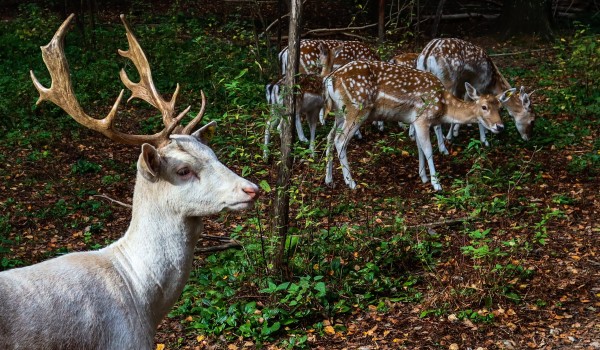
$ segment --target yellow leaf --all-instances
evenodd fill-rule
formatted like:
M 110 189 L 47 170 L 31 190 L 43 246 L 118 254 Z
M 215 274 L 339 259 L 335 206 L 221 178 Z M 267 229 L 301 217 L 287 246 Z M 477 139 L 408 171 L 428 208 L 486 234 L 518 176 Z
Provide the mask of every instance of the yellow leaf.
M 200 335 L 198 336 L 197 337 L 197 341 L 200 342 L 204 341 L 205 337 L 204 335 Z
M 331 326 L 328 326 L 324 327 L 324 332 L 329 335 L 334 335 L 335 333 L 335 329 Z
M 156 346 L 156 350 L 163 350 L 165 349 L 165 345 L 163 344 L 157 344 Z

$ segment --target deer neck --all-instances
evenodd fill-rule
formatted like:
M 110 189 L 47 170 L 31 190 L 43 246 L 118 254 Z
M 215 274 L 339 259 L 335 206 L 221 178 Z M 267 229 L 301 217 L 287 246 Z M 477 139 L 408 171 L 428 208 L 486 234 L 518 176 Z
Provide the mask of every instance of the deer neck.
M 138 174 L 133 199 L 132 217 L 129 228 L 123 237 L 108 248 L 112 250 L 117 261 L 116 265 L 129 290 L 136 305 L 137 316 L 148 320 L 154 329 L 172 307 L 180 295 L 189 277 L 192 266 L 194 249 L 203 227 L 201 218 L 180 216 L 167 209 L 168 203 L 160 200 L 160 185 L 151 183 Z
M 478 121 L 477 105 L 473 102 L 469 101 L 464 101 L 457 98 L 447 91 L 443 91 L 446 108 L 446 112 L 441 121 L 444 123 L 467 124 L 472 123 L 477 123 Z

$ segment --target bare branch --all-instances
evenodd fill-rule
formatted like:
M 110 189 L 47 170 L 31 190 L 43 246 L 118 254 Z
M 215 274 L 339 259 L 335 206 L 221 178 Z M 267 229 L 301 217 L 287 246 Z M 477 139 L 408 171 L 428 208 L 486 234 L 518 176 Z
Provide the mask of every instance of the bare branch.
M 98 197 L 106 199 L 121 206 L 126 207 L 131 209 L 132 207 L 132 205 L 116 200 L 105 195 L 94 195 L 94 197 Z

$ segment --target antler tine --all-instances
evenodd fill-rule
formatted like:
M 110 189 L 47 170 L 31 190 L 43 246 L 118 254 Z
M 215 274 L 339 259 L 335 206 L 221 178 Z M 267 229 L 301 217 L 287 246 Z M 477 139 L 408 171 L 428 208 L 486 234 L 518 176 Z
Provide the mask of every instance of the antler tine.
M 190 135 L 193 131 L 193 130 L 201 121 L 204 115 L 206 108 L 206 98 L 204 93 L 202 89 L 201 91 L 201 97 L 202 103 L 201 108 L 199 112 L 193 120 L 185 126 L 181 132 L 181 134 Z
M 145 54 L 135 36 L 129 26 L 123 14 L 120 17 L 126 29 L 126 35 L 129 46 L 129 50 L 118 50 L 120 55 L 131 60 L 139 73 L 140 80 L 137 84 L 131 81 L 123 68 L 120 72 L 120 77 L 123 83 L 132 93 L 130 100 L 137 97 L 147 102 L 161 111 L 164 125 L 168 127 L 174 120 L 175 103 L 179 92 L 179 84 L 177 84 L 176 89 L 170 101 L 166 101 L 157 90 L 153 81 L 150 66 Z
M 50 74 L 52 82 L 50 88 L 46 88 L 39 82 L 32 70 L 30 75 L 34 85 L 39 92 L 40 96 L 36 103 L 38 105 L 45 100 L 52 102 L 61 108 L 75 120 L 82 125 L 88 128 L 99 132 L 116 142 L 133 145 L 140 145 L 144 143 L 148 143 L 159 146 L 168 141 L 169 133 L 173 131 L 179 120 L 173 119 L 172 124 L 156 134 L 150 135 L 134 135 L 123 133 L 112 128 L 116 117 L 118 107 L 123 97 L 123 89 L 120 93 L 107 116 L 102 119 L 96 119 L 85 113 L 76 98 L 73 90 L 68 63 L 64 51 L 64 37 L 75 14 L 71 14 L 63 23 L 47 45 L 41 47 L 43 59 Z

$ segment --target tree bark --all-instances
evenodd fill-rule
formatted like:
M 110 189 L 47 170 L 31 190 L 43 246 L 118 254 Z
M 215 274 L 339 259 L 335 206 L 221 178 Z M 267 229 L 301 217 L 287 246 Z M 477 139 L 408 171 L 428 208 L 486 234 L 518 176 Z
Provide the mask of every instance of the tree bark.
M 291 68 L 286 71 L 285 87 L 286 86 L 285 100 L 286 112 L 281 122 L 281 160 L 279 164 L 277 184 L 277 193 L 274 202 L 274 209 L 273 226 L 278 234 L 280 240 L 277 254 L 274 264 L 278 272 L 284 276 L 289 276 L 289 272 L 288 263 L 286 258 L 285 245 L 288 233 L 289 225 L 289 216 L 290 186 L 291 170 L 293 166 L 292 144 L 295 125 L 293 119 L 299 106 L 296 106 L 297 99 L 295 98 L 299 65 L 302 0 L 292 0 L 291 5 L 288 46 L 288 61 L 287 66 Z
M 505 0 L 504 3 L 502 14 L 499 20 L 501 25 L 504 29 L 504 35 L 509 36 L 523 34 L 538 35 L 549 40 L 553 38 L 552 29 L 551 0 Z
M 378 39 L 380 44 L 384 44 L 383 43 L 385 39 L 385 0 L 379 0 L 378 15 Z
M 438 4 L 438 5 L 432 28 L 431 36 L 433 38 L 437 37 L 439 24 L 443 13 L 443 9 L 445 1 L 446 0 L 440 0 Z

